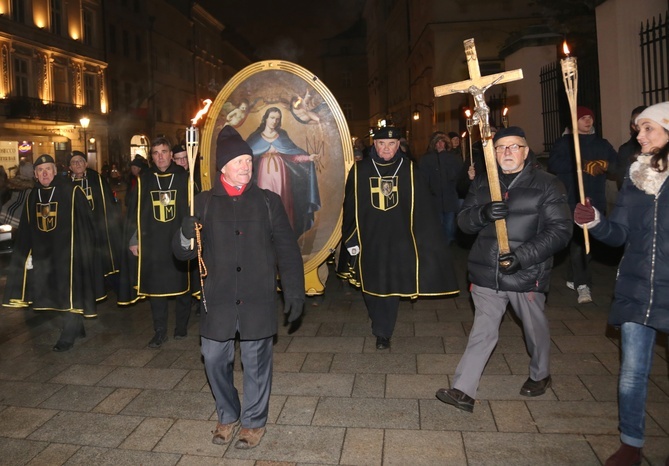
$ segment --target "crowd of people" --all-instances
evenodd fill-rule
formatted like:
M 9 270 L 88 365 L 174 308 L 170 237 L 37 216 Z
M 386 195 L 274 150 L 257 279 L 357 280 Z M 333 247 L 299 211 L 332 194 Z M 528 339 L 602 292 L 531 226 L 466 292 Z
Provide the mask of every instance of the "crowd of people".
M 499 326 L 509 304 L 522 323 L 529 359 L 528 376 L 519 393 L 530 398 L 544 395 L 552 384 L 550 327 L 544 311 L 555 254 L 568 249 L 568 274 L 563 285 L 575 291 L 578 305 L 592 303 L 589 259 L 582 228 L 603 244 L 623 247 L 608 324 L 620 329 L 622 357 L 618 388 L 621 447 L 606 462 L 607 466 L 640 464 L 644 442 L 646 397 L 657 332 L 669 333 L 669 300 L 661 291 L 669 282 L 665 237 L 669 228 L 669 102 L 633 109 L 629 140 L 617 151 L 594 131 L 594 111 L 579 106 L 577 124 L 554 144 L 545 169 L 534 156 L 522 127 L 492 128 L 490 140 L 480 141 L 470 160 L 462 154 L 458 133 L 434 132 L 423 157 L 412 159 L 398 127 L 377 128 L 369 149 L 358 138 L 354 144 L 355 163 L 347 175 L 343 205 L 341 252 L 336 274 L 361 289 L 378 352 L 390 350 L 401 300 L 460 294 L 450 249 L 459 232 L 473 238 L 468 260 L 468 278 L 475 319 L 450 387 L 436 390 L 437 399 L 468 414 L 474 411 L 480 377 L 499 339 Z M 279 319 L 276 310 L 280 287 L 286 322 L 299 322 L 304 309 L 304 270 L 294 220 L 280 195 L 260 186 L 253 175 L 256 138 L 245 141 L 230 124 L 217 134 L 215 160 L 218 174 L 209 190 L 194 185 L 195 198 L 189 199 L 189 162 L 183 145 L 172 146 L 163 136 L 152 140 L 149 165 L 142 157 L 131 160 L 124 217 L 113 190 L 124 178 L 114 164 L 100 174 L 88 167 L 85 153 L 71 152 L 68 175 L 63 177 L 50 154 L 20 163 L 13 178 L 0 175 L 3 222 L 19 227 L 2 305 L 63 312 L 62 331 L 52 350 L 68 351 L 85 334 L 84 319 L 96 317 L 96 303 L 113 290 L 120 306 L 147 299 L 150 304 L 154 334 L 147 346 L 159 349 L 168 338 L 168 303 L 176 302 L 175 340 L 187 337 L 193 295 L 199 299 L 201 350 L 218 417 L 211 441 L 245 450 L 259 445 L 265 433 L 272 381 L 273 342 Z M 493 201 L 482 149 L 492 144 L 502 201 Z M 233 381 L 236 340 L 243 365 L 243 401 Z M 606 179 L 617 179 L 620 190 L 612 210 L 607 213 Z M 200 290 L 199 260 L 207 264 L 208 274 Z M 581 166 L 576 165 L 574 138 L 580 140 Z M 503 220 L 508 237 L 502 245 L 497 227 Z

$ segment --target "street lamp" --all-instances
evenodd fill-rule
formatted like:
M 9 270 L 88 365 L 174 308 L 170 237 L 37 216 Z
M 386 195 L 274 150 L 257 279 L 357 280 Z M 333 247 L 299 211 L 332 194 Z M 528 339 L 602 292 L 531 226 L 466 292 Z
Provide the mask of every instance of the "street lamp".
M 80 118 L 80 122 L 81 126 L 83 129 L 84 133 L 84 137 L 83 137 L 85 149 L 84 151 L 86 155 L 87 158 L 88 154 L 88 144 L 86 131 L 89 126 L 90 122 L 90 120 L 88 117 L 84 116 L 84 117 Z

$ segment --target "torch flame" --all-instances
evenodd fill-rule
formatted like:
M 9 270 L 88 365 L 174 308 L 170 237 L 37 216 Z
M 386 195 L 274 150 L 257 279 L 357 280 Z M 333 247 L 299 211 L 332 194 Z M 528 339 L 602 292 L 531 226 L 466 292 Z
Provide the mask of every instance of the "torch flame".
M 468 109 L 466 109 L 465 112 L 466 117 L 469 118 L 471 117 L 471 111 Z
M 566 39 L 563 43 L 563 50 L 564 54 L 568 57 L 570 55 L 570 51 L 567 44 Z
M 466 131 L 462 133 L 461 138 L 462 138 L 464 139 L 467 133 Z
M 202 102 L 205 104 L 203 109 L 199 110 L 195 117 L 191 120 L 192 124 L 192 125 L 196 125 L 199 119 L 206 114 L 212 102 L 211 99 L 207 99 Z
M 503 112 L 503 116 L 506 116 L 508 112 L 508 107 L 504 107 Z

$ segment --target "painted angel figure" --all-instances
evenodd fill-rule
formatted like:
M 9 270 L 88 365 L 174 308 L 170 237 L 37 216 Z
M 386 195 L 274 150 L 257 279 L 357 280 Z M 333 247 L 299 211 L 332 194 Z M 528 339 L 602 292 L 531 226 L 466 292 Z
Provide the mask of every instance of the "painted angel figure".
M 304 96 L 305 97 L 296 96 L 291 99 L 290 106 L 290 111 L 295 118 L 300 122 L 304 124 L 315 124 L 320 123 L 320 117 L 316 112 L 320 105 L 316 104 L 308 88 Z
M 231 102 L 226 102 L 224 105 L 224 111 L 226 106 L 230 109 L 226 115 L 226 121 L 224 125 L 225 126 L 229 125 L 235 128 L 237 128 L 242 125 L 246 118 L 248 113 L 249 107 L 249 103 L 246 99 L 242 99 L 239 104 L 236 108 Z

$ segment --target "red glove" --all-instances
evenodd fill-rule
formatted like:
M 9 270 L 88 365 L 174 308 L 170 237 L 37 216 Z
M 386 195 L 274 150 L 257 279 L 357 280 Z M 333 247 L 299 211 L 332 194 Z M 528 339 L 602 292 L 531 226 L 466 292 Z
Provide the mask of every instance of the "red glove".
M 595 220 L 595 209 L 591 206 L 590 198 L 585 198 L 585 204 L 578 203 L 575 208 L 574 215 L 574 222 L 580 225 L 586 224 Z

